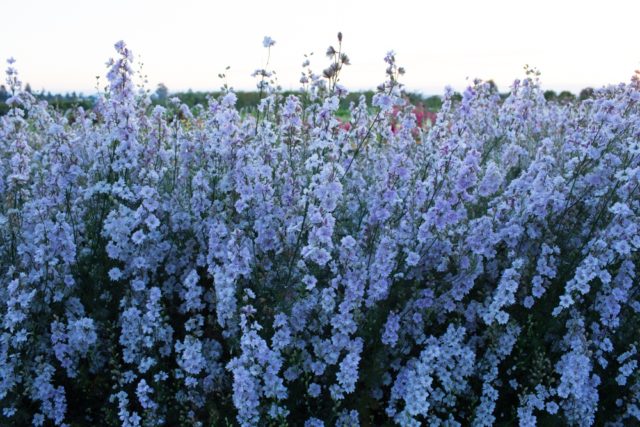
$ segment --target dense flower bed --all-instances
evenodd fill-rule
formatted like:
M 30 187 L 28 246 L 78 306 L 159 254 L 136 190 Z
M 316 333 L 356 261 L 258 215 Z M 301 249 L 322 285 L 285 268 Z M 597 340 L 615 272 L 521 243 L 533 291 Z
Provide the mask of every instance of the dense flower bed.
M 387 54 L 387 77 L 372 102 L 352 105 L 350 127 L 343 126 L 334 113 L 346 92 L 337 77 L 348 59 L 339 49 L 329 49 L 331 64 L 322 77 L 305 70 L 301 96 L 280 97 L 266 69 L 257 71 L 264 97 L 256 114 L 242 115 L 235 109 L 233 91 L 191 110 L 178 102 L 151 109 L 148 94 L 134 86 L 131 50 L 118 42 L 118 58 L 109 62 L 108 85 L 94 110 L 62 115 L 23 91 L 12 64 L 8 71 L 11 111 L 0 120 L 0 397 L 1 425 L 303 425 L 307 426 L 426 425 L 626 425 L 640 422 L 639 320 L 640 176 L 640 80 L 596 90 L 592 98 L 569 106 L 546 102 L 535 72 L 515 83 L 504 101 L 489 83 L 475 81 L 456 103 L 448 90 L 436 121 L 430 128 L 417 128 L 413 107 L 405 102 L 393 53 Z

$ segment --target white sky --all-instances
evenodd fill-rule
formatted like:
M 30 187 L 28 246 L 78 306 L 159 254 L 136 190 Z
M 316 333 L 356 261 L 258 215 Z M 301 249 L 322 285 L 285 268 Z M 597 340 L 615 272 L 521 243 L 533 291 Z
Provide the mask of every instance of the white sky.
M 492 79 L 505 91 L 513 79 L 523 75 L 523 65 L 530 64 L 541 70 L 544 88 L 577 91 L 584 87 L 627 81 L 640 66 L 640 0 L 581 1 L 557 0 L 468 0 L 409 1 L 405 0 L 322 0 L 313 2 L 301 0 L 228 0 L 222 1 L 166 0 L 0 0 L 0 60 L 14 56 L 23 81 L 29 82 L 34 90 L 94 92 L 97 74 L 105 82 L 105 60 L 114 55 L 113 44 L 122 38 L 143 63 L 152 90 L 161 81 L 172 90 L 217 90 L 222 83 L 217 76 L 229 64 L 228 81 L 235 89 L 254 89 L 255 81 L 249 74 L 265 65 L 266 51 L 262 46 L 262 38 L 267 34 L 277 41 L 272 50 L 270 67 L 277 71 L 280 83 L 286 88 L 297 88 L 304 53 L 314 52 L 312 64 L 317 73 L 328 64 L 324 53 L 329 44 L 334 44 L 338 30 L 344 33 L 344 49 L 353 63 L 342 73 L 342 82 L 350 89 L 373 88 L 384 79 L 384 54 L 391 49 L 396 51 L 398 63 L 408 71 L 403 81 L 408 88 L 429 94 L 442 93 L 445 84 L 460 90 L 466 86 L 468 78 Z

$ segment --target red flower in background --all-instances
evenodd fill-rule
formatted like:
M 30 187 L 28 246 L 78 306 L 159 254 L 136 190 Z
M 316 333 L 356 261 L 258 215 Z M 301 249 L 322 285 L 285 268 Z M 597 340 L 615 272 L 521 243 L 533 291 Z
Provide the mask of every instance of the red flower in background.
M 346 130 L 344 131 L 348 131 L 350 130 L 352 126 L 350 122 L 348 121 L 343 121 L 342 119 L 338 118 L 338 121 L 340 121 L 340 124 L 338 125 L 339 129 Z
M 413 113 L 415 115 L 417 128 L 423 129 L 423 130 L 427 129 L 432 126 L 435 122 L 437 117 L 436 113 L 425 109 L 424 104 L 418 104 L 414 106 Z M 392 114 L 394 118 L 391 125 L 391 128 L 394 133 L 398 130 L 399 126 L 397 119 L 397 117 L 400 111 L 399 107 L 394 107 Z M 417 135 L 418 129 L 416 129 L 414 133 L 416 137 Z
M 414 105 L 413 114 L 415 115 L 417 128 L 425 130 L 434 125 L 437 118 L 437 114 L 424 108 L 423 104 Z M 398 122 L 397 117 L 400 112 L 400 108 L 396 106 L 392 110 L 391 114 L 393 117 L 391 124 L 391 128 L 394 133 L 398 130 L 400 126 Z M 339 118 L 336 119 L 340 122 L 338 128 L 345 131 L 349 131 L 352 127 L 352 123 L 346 120 Z M 414 136 L 418 136 L 418 129 L 414 129 Z

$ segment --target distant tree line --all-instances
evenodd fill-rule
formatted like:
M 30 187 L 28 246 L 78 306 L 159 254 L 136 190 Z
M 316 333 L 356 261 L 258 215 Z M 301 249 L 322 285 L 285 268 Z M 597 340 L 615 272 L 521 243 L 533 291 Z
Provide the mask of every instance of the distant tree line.
M 92 108 L 95 102 L 95 96 L 88 96 L 81 94 L 83 93 L 72 92 L 64 94 L 53 94 L 50 92 L 46 92 L 43 90 L 39 92 L 33 92 L 28 82 L 25 86 L 25 90 L 33 95 L 36 99 L 45 101 L 59 111 L 67 111 L 78 107 L 82 107 L 86 109 Z M 0 116 L 8 113 L 9 107 L 6 102 L 11 96 L 11 94 L 4 85 L 0 85 Z
M 577 97 L 572 92 L 566 91 L 562 91 L 558 93 L 552 90 L 548 90 L 544 92 L 544 96 L 547 101 L 570 102 L 575 101 L 576 99 L 581 101 L 589 98 L 593 96 L 594 90 L 593 88 L 586 88 L 582 89 Z
M 223 92 L 217 91 L 210 92 L 202 91 L 194 91 L 190 90 L 171 94 L 165 84 L 160 83 L 151 98 L 154 103 L 162 105 L 166 105 L 170 102 L 170 98 L 177 97 L 183 103 L 191 107 L 198 105 L 204 105 L 209 97 L 218 97 Z M 255 108 L 264 95 L 257 91 L 240 91 L 236 92 L 237 98 L 236 107 L 240 110 Z M 438 111 L 442 105 L 441 97 L 436 95 L 431 96 L 427 96 L 414 92 L 409 92 L 407 96 L 413 104 L 422 104 L 428 111 Z M 345 98 L 341 100 L 340 107 L 341 110 L 348 110 L 351 103 L 357 103 L 363 94 L 369 104 L 375 92 L 373 90 L 365 91 L 352 92 Z M 299 94 L 299 91 L 282 91 L 282 96 L 294 95 Z
M 80 107 L 91 109 L 97 99 L 94 95 L 89 96 L 74 92 L 63 94 L 54 94 L 45 91 L 33 92 L 28 83 L 24 89 L 33 94 L 36 99 L 46 101 L 58 111 L 67 111 Z M 157 105 L 168 105 L 171 98 L 176 97 L 183 103 L 191 107 L 198 105 L 204 105 L 211 96 L 216 97 L 220 95 L 221 91 L 191 91 L 171 93 L 165 84 L 160 83 L 155 91 L 151 96 L 152 104 Z M 440 109 L 442 101 L 439 95 L 426 96 L 416 92 L 408 92 L 406 95 L 413 104 L 423 106 L 426 111 L 436 112 Z M 577 96 L 568 91 L 562 91 L 558 93 L 552 90 L 545 91 L 544 95 L 547 100 L 565 103 L 588 98 L 593 94 L 593 88 L 585 88 Z M 257 106 L 263 94 L 257 91 L 238 91 L 237 96 L 237 102 L 236 107 L 240 110 L 249 110 Z M 350 103 L 356 103 L 363 94 L 369 104 L 375 92 L 371 90 L 367 91 L 352 92 L 341 101 L 339 114 L 347 115 Z M 9 108 L 6 102 L 11 95 L 4 85 L 0 85 L 0 115 L 6 114 Z M 284 91 L 283 95 L 297 94 L 297 91 Z M 461 99 L 460 94 L 456 93 L 453 99 Z M 506 93 L 500 95 L 506 97 Z

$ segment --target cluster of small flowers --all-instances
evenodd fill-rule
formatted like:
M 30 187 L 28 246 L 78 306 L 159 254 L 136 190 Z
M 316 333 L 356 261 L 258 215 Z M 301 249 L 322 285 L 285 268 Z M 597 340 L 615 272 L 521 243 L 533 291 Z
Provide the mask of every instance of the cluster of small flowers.
M 256 74 L 264 97 L 255 113 L 240 114 L 232 90 L 194 110 L 174 99 L 165 107 L 152 107 L 147 91 L 135 89 L 132 52 L 121 42 L 115 45 L 119 57 L 108 62 L 108 86 L 92 111 L 58 112 L 24 92 L 12 60 L 7 71 L 10 111 L 0 119 L 0 424 L 25 425 L 271 425 L 472 425 L 557 423 L 626 425 L 640 422 L 639 328 L 640 324 L 640 74 L 627 83 L 595 90 L 593 97 L 572 105 L 546 102 L 535 72 L 515 82 L 504 100 L 490 83 L 475 80 L 458 102 L 449 88 L 434 124 L 422 127 L 403 94 L 394 52 L 386 55 L 387 77 L 369 106 L 364 98 L 351 106 L 348 127 L 335 114 L 347 91 L 338 83 L 340 72 L 351 63 L 340 47 L 329 49 L 330 66 L 323 77 L 307 70 L 299 96 L 282 96 L 265 69 Z M 275 46 L 271 38 L 263 39 L 266 50 Z

